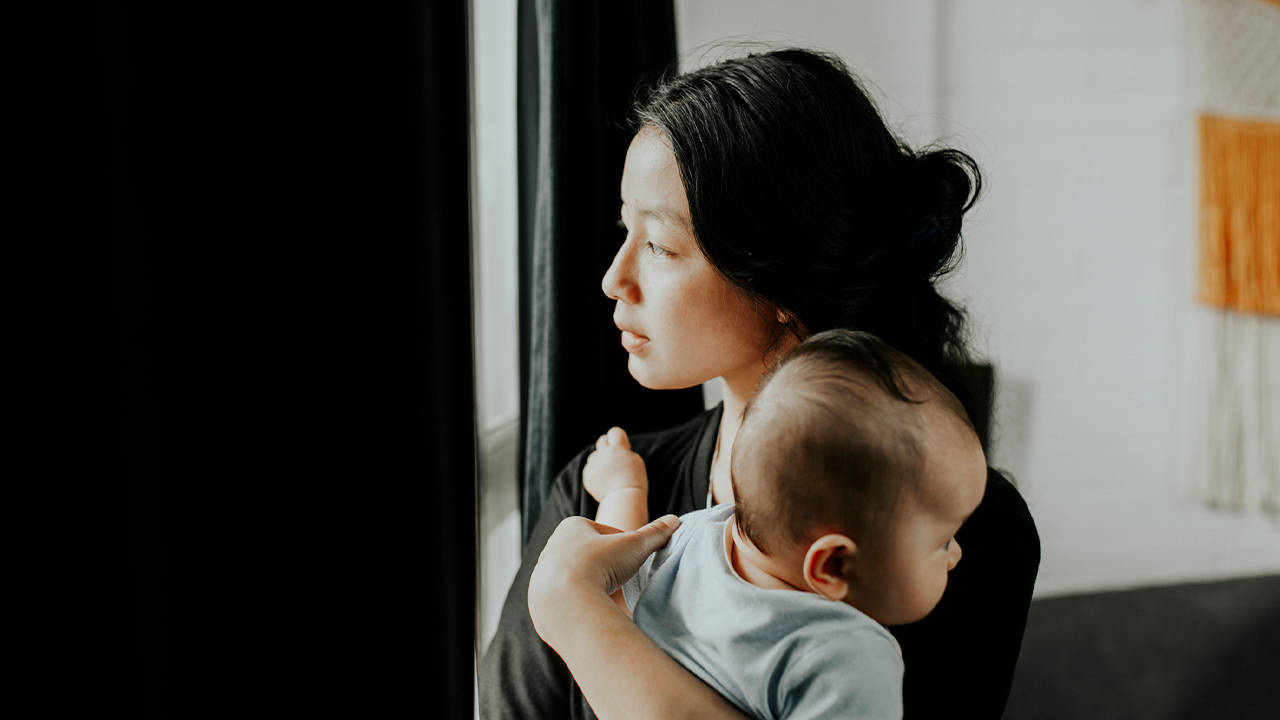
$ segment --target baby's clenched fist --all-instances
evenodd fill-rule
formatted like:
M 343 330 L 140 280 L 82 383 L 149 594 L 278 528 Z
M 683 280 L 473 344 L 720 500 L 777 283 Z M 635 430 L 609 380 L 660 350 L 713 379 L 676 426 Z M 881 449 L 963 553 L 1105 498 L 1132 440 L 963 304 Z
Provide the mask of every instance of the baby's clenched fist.
M 626 488 L 635 488 L 647 493 L 648 481 L 643 458 L 631 450 L 626 432 L 618 427 L 614 427 L 597 439 L 596 448 L 588 457 L 583 472 L 584 485 L 589 494 L 598 502 L 611 492 Z

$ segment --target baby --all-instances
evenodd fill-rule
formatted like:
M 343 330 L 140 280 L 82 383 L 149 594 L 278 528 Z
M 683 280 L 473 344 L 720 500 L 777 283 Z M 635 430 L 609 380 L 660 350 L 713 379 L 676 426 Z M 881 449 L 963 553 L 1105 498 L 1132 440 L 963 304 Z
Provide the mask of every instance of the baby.
M 759 391 L 747 406 L 732 450 L 731 477 L 735 502 L 688 513 L 666 547 L 654 554 L 615 598 L 631 611 L 635 622 L 669 655 L 749 715 L 762 718 L 901 717 L 903 662 L 897 643 L 885 627 L 919 621 L 935 607 L 962 553 L 953 536 L 983 498 L 987 470 L 984 454 L 967 415 L 957 399 L 916 362 L 867 333 L 834 329 L 809 338 L 762 379 Z M 648 521 L 643 459 L 630 451 L 626 435 L 616 427 L 600 439 L 583 472 L 586 489 L 601 503 L 596 521 L 630 531 Z

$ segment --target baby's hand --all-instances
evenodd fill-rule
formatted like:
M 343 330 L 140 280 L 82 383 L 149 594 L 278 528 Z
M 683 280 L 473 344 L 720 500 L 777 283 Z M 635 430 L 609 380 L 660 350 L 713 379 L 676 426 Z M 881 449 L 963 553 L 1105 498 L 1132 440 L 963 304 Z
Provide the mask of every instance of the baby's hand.
M 631 451 L 627 435 L 620 427 L 614 427 L 596 441 L 596 449 L 588 457 L 583 472 L 584 487 L 597 503 L 610 493 L 623 488 L 636 488 L 647 494 L 648 482 L 643 458 Z

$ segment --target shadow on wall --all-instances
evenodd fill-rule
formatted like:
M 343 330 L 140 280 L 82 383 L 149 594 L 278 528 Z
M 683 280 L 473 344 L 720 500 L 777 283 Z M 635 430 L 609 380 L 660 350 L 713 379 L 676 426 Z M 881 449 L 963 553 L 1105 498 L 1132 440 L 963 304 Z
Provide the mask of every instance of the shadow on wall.
M 1280 575 L 1211 583 L 1189 584 L 1044 599 L 1033 602 L 1005 718 L 1046 720 L 1088 718 L 1187 720 L 1206 718 L 1274 718 L 1280 705 L 1275 684 L 1280 675 Z
M 1004 375 L 999 375 L 996 386 L 996 401 L 992 430 L 994 451 L 989 459 L 990 465 L 1002 470 L 1026 497 L 1028 491 L 1025 475 L 1027 460 L 1030 456 L 1030 445 L 1032 413 L 1032 382 L 1029 378 Z

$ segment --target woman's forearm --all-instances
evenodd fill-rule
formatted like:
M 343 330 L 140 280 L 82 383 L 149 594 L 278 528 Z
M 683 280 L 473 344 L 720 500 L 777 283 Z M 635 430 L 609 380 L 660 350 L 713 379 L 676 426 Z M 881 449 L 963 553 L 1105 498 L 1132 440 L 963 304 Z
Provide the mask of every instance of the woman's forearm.
M 574 619 L 573 627 L 560 632 L 553 646 L 562 657 L 591 707 L 601 720 L 624 718 L 747 718 L 716 692 L 669 657 L 604 595 L 584 593 L 564 615 Z

